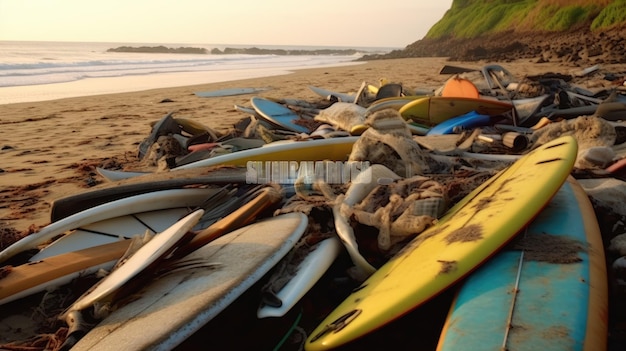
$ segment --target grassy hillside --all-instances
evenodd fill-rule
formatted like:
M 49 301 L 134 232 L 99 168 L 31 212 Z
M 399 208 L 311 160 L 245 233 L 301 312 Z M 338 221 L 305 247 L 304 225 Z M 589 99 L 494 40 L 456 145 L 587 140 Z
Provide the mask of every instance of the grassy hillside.
M 600 30 L 612 27 L 626 22 L 626 0 L 454 0 L 451 7 L 439 22 L 434 25 L 427 34 L 426 38 L 436 39 L 445 37 L 466 38 L 473 38 L 483 35 L 504 32 L 535 32 L 539 31 L 558 32 L 573 29 L 579 27 L 587 27 L 592 30 Z
M 591 28 L 593 30 L 601 29 L 614 26 L 620 24 L 626 23 L 626 0 L 614 0 L 600 12 L 598 16 L 595 17 L 592 23 Z
M 538 63 L 545 62 L 560 62 L 579 65 L 589 65 L 609 63 L 626 63 L 626 0 L 453 0 L 451 7 L 437 24 L 433 26 L 424 38 L 408 45 L 402 50 L 396 50 L 384 55 L 363 56 L 362 60 L 409 57 L 445 57 L 459 61 L 505 61 L 519 59 L 530 59 Z

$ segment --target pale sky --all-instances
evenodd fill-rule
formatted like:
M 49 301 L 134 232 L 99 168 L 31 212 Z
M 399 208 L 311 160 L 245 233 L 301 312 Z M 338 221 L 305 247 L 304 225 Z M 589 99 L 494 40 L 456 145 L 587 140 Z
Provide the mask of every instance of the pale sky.
M 0 0 L 0 40 L 43 41 L 78 41 L 101 42 L 229 44 L 342 46 L 397 47 L 401 48 L 422 38 L 431 26 L 436 23 L 451 6 L 452 0 L 388 0 L 376 1 L 354 0 L 125 0 L 90 1 L 86 0 Z

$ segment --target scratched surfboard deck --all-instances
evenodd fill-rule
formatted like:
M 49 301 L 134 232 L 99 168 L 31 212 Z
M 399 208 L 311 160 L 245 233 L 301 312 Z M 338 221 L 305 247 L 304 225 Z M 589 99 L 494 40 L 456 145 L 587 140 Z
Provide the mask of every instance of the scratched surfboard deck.
M 80 297 L 69 309 L 82 310 L 101 300 L 111 294 L 147 267 L 166 256 L 198 222 L 204 213 L 204 210 L 199 209 L 186 216 L 159 235 L 153 238 L 134 253 L 120 266 L 113 270 L 110 274 L 100 281 L 89 291 L 85 295 Z
M 310 335 L 305 344 L 306 350 L 325 350 L 340 346 L 377 329 L 421 305 L 463 278 L 512 239 L 516 233 L 526 226 L 549 201 L 565 181 L 573 166 L 577 152 L 576 140 L 569 136 L 554 140 L 534 150 L 480 186 L 447 212 L 436 224 L 419 235 L 350 294 Z
M 608 299 L 606 268 L 601 235 L 593 208 L 586 194 L 571 176 L 550 203 L 520 235 L 520 242 L 505 249 L 471 275 L 462 285 L 453 304 L 443 329 L 438 347 L 439 351 L 466 349 L 522 351 L 520 350 L 605 350 L 607 345 Z
M 230 233 L 204 246 L 184 258 L 184 262 L 194 262 L 191 266 L 171 272 L 153 281 L 140 291 L 135 299 L 117 310 L 97 325 L 74 346 L 71 350 L 170 350 L 180 343 L 218 314 L 270 270 L 297 242 L 307 227 L 307 217 L 300 213 L 290 213 L 255 223 Z

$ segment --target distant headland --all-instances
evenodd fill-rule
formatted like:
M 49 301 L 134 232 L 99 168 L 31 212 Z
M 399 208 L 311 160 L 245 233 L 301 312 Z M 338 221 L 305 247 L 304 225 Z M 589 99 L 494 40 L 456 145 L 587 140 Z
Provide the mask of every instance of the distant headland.
M 217 55 L 242 54 L 253 55 L 343 55 L 348 56 L 356 54 L 358 51 L 355 49 L 317 49 L 313 50 L 269 49 L 264 49 L 255 47 L 245 48 L 233 48 L 227 47 L 222 50 L 215 48 L 210 51 L 210 54 Z M 190 47 L 185 47 L 171 48 L 162 45 L 158 46 L 140 46 L 138 47 L 124 46 L 108 49 L 107 52 L 120 52 L 143 53 L 169 53 L 192 54 L 209 54 L 208 50 L 204 48 Z
M 352 49 L 327 49 L 305 50 L 268 49 L 263 49 L 255 47 L 247 48 L 232 48 L 226 47 L 223 51 L 219 49 L 215 48 L 211 50 L 211 54 L 219 55 L 220 54 L 237 54 L 260 55 L 345 55 L 347 56 L 356 54 L 358 50 Z
M 170 53 L 193 54 L 207 54 L 208 52 L 205 48 L 186 47 L 170 48 L 163 46 L 151 46 L 153 47 L 145 46 L 136 47 L 124 46 L 108 49 L 107 52 L 122 52 L 145 53 Z

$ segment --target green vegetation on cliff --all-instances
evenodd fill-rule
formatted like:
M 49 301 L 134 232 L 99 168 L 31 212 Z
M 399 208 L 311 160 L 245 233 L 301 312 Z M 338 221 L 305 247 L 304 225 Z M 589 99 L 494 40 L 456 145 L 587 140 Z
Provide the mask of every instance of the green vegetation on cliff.
M 593 30 L 608 28 L 626 22 L 626 0 L 454 0 L 451 7 L 439 22 L 430 29 L 425 37 L 434 39 L 446 37 L 467 38 L 473 38 L 483 35 L 510 31 L 521 32 L 535 32 L 539 31 L 558 32 L 567 30 L 582 26 L 586 26 Z
M 600 29 L 612 26 L 616 24 L 620 24 L 626 23 L 626 0 L 617 0 L 610 3 L 594 20 L 591 26 L 592 30 Z

